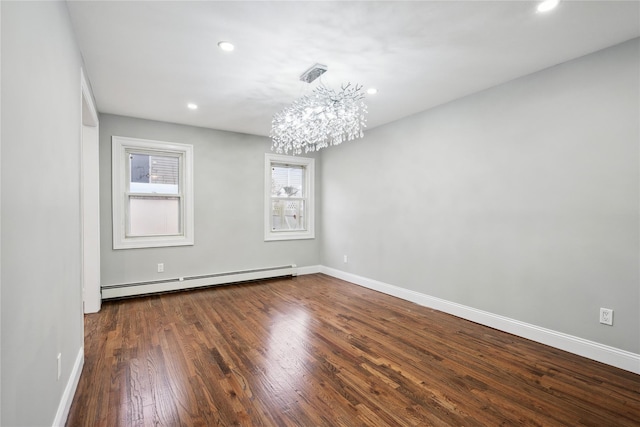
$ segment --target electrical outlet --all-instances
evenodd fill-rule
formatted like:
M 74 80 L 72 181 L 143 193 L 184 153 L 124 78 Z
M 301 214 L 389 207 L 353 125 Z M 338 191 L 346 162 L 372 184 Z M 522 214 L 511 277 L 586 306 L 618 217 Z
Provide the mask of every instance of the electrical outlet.
M 162 263 L 158 263 L 157 266 L 157 272 L 160 273 L 164 272 L 164 264 Z
M 60 380 L 61 374 L 61 367 L 62 369 L 61 362 L 61 353 L 58 353 L 57 358 L 57 380 Z
M 346 255 L 344 255 L 343 258 L 344 263 L 348 263 L 348 256 Z
M 604 308 L 600 308 L 600 316 L 599 320 L 601 324 L 604 324 L 612 326 L 613 324 L 613 310 L 611 309 Z

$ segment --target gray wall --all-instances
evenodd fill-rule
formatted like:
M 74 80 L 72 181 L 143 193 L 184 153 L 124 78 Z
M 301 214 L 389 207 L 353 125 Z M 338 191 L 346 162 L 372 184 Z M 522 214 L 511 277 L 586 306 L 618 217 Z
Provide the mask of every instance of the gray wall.
M 1 222 L 2 284 L 1 319 L 1 426 L 41 426 L 52 425 L 64 388 L 69 380 L 73 364 L 82 346 L 83 330 L 80 272 L 80 122 L 80 58 L 64 2 L 1 2 L 2 58 L 1 84 L 2 96 Z M 57 380 L 57 353 L 62 353 L 62 376 Z
M 103 114 L 100 118 L 101 281 L 103 285 L 126 283 L 285 265 L 311 266 L 319 264 L 320 248 L 318 239 L 275 242 L 264 242 L 263 218 L 264 198 L 264 154 L 271 151 L 269 138 L 167 123 Z M 112 249 L 111 174 L 111 135 L 190 144 L 194 145 L 195 237 L 195 246 L 116 250 Z M 157 273 L 157 263 L 164 263 L 164 273 Z M 319 176 L 316 172 L 316 190 L 319 197 Z M 322 201 L 316 197 L 316 213 Z M 317 225 L 316 236 L 322 231 Z
M 369 131 L 364 138 L 322 152 L 322 264 L 347 272 L 640 354 L 639 217 L 639 43 L 636 39 Z M 598 324 L 599 307 L 614 308 L 614 327 Z M 343 264 L 343 254 L 349 255 L 349 264 Z

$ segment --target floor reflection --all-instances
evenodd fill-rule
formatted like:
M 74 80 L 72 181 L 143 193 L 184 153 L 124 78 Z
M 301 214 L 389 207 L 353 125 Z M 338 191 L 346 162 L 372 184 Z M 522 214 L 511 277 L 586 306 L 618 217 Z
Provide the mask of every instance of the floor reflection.
M 305 310 L 298 309 L 273 318 L 267 348 L 267 358 L 266 373 L 269 380 L 289 389 L 293 388 L 298 393 L 302 392 L 305 387 L 305 379 L 311 366 L 308 360 L 309 356 L 307 348 L 310 316 Z

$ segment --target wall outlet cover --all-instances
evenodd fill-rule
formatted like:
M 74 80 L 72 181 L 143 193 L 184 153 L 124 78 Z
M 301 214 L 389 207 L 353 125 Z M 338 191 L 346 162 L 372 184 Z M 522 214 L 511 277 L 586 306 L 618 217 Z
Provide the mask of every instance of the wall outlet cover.
M 599 320 L 601 324 L 604 324 L 612 326 L 613 324 L 613 311 L 612 309 L 604 308 L 600 308 L 600 316 Z

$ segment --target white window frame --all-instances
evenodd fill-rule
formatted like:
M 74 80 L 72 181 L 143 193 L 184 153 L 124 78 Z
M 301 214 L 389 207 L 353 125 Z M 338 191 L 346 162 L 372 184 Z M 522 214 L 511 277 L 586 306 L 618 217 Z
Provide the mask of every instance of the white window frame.
M 314 211 L 315 213 L 314 192 L 315 162 L 313 158 L 309 158 L 278 155 L 267 153 L 265 155 L 265 187 L 264 192 L 265 196 L 264 209 L 264 241 L 271 241 L 293 240 L 304 239 L 311 239 L 315 238 L 315 226 Z M 271 186 L 271 180 L 272 174 L 271 169 L 273 165 L 280 165 L 303 166 L 305 171 L 304 188 L 305 211 L 306 215 L 305 222 L 306 230 L 280 230 L 274 231 L 271 227 L 272 216 L 271 209 L 272 205 Z
M 112 136 L 112 197 L 113 249 L 123 249 L 161 247 L 194 245 L 194 208 L 193 185 L 193 145 L 116 136 Z M 179 174 L 180 196 L 182 200 L 180 212 L 179 211 L 182 233 L 177 235 L 131 236 L 126 235 L 126 227 L 128 211 L 128 175 L 129 163 L 128 154 L 130 150 L 159 155 L 179 155 L 180 159 Z

